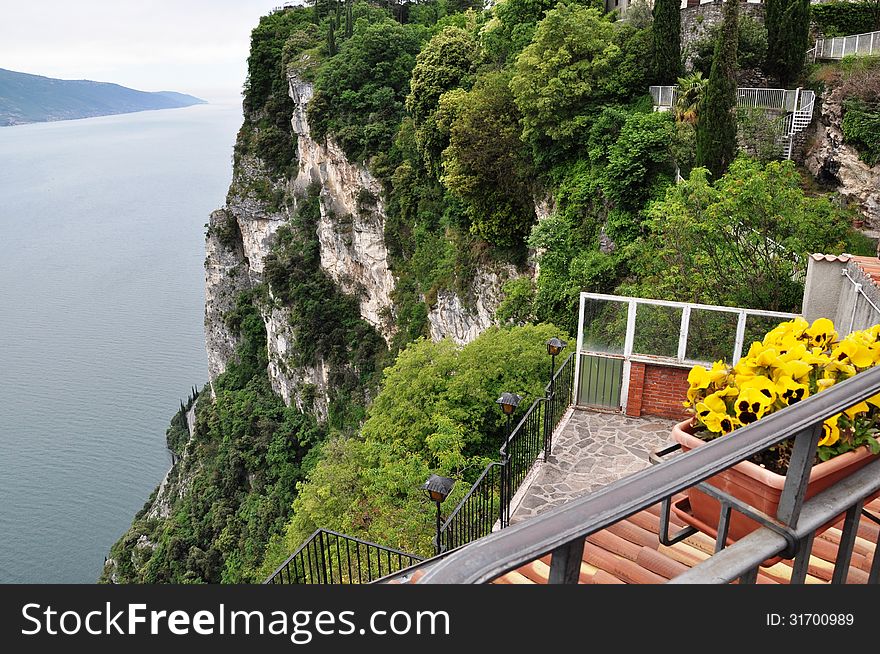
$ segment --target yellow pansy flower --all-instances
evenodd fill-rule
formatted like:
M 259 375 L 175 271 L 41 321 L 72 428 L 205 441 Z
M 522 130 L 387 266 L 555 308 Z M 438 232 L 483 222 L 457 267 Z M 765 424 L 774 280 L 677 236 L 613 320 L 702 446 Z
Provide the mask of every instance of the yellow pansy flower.
M 823 422 L 823 434 L 818 443 L 819 446 L 831 446 L 837 443 L 840 437 L 840 431 L 837 423 L 840 413 Z
M 772 375 L 775 381 L 782 377 L 788 377 L 795 380 L 806 380 L 812 370 L 812 366 L 800 360 L 792 360 L 784 363 L 774 368 Z
M 825 348 L 837 339 L 837 334 L 832 321 L 826 318 L 818 318 L 812 324 L 804 333 L 809 339 L 810 346 Z
M 793 404 L 809 396 L 809 385 L 796 382 L 791 377 L 783 376 L 777 380 L 777 387 L 778 395 L 789 405 Z
M 762 376 L 756 376 L 740 385 L 741 392 L 748 389 L 755 389 L 762 393 L 765 397 L 765 401 L 768 405 L 774 403 L 778 394 L 777 386 L 769 378 Z
M 844 410 L 844 412 L 851 421 L 859 414 L 863 413 L 867 413 L 870 409 L 869 405 L 864 401 L 863 401 Z
M 743 424 L 749 424 L 757 420 L 764 415 L 767 409 L 772 403 L 766 395 L 760 390 L 754 387 L 748 387 L 740 390 L 740 392 L 734 403 L 734 407 L 737 419 Z
M 873 366 L 876 362 L 875 357 L 871 350 L 857 339 L 847 337 L 832 351 L 831 358 L 840 361 L 845 361 L 847 360 L 857 368 L 865 368 Z

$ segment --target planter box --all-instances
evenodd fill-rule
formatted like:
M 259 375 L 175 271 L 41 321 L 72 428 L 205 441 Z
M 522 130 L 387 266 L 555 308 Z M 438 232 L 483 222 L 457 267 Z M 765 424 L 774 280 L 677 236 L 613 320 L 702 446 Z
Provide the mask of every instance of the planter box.
M 740 500 L 771 517 L 775 517 L 786 477 L 772 472 L 748 461 L 744 461 L 708 479 L 706 483 Z M 813 466 L 806 493 L 807 499 L 828 488 L 877 458 L 879 455 L 872 455 L 867 447 L 862 447 Z M 676 514 L 687 523 L 715 537 L 720 516 L 720 502 L 695 487 L 687 490 L 690 512 L 684 510 L 681 504 L 672 507 Z M 760 524 L 733 509 L 731 513 L 727 541 L 730 544 L 758 528 Z M 682 451 L 688 451 L 707 443 L 691 434 L 691 420 L 687 420 L 673 426 L 672 438 L 681 445 Z M 815 533 L 820 533 L 844 517 L 843 514 L 832 519 Z M 736 432 L 721 438 L 735 437 Z

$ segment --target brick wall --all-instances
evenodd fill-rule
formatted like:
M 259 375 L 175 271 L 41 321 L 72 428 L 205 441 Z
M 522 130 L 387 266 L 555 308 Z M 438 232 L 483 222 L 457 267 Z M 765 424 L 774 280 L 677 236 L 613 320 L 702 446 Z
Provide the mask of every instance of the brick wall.
M 689 386 L 687 379 L 690 368 L 684 368 L 638 362 L 632 361 L 630 371 L 630 379 L 627 402 L 626 414 L 634 417 L 648 415 L 677 420 L 682 420 L 686 417 L 682 403 L 686 400 Z

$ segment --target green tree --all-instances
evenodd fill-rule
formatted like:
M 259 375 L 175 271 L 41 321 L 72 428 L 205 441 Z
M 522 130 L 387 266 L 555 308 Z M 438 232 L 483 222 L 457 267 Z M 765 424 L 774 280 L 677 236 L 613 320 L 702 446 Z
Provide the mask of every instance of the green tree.
M 300 484 L 287 530 L 286 547 L 280 550 L 292 551 L 319 526 L 416 553 L 430 554 L 433 515 L 419 487 L 430 473 L 437 473 L 457 479 L 453 494 L 446 500 L 444 511 L 452 510 L 490 460 L 496 460 L 505 435 L 506 420 L 495 401 L 503 391 L 516 392 L 524 397 L 517 414 L 521 415 L 536 397 L 541 396 L 548 381 L 548 362 L 544 343 L 553 335 L 572 340 L 553 325 L 544 324 L 500 329 L 490 328 L 471 343 L 460 347 L 448 339 L 437 342 L 421 339 L 411 343 L 385 372 L 381 387 L 359 437 L 329 440 L 322 448 L 322 457 L 305 482 Z
M 448 145 L 451 115 L 448 110 L 452 105 L 447 102 L 444 107 L 440 106 L 441 95 L 456 89 L 469 90 L 473 83 L 479 51 L 475 37 L 467 30 L 450 25 L 434 36 L 419 53 L 410 83 L 410 92 L 406 99 L 406 109 L 413 119 L 416 130 L 415 137 L 426 168 L 438 177 L 440 172 L 440 155 Z
M 727 173 L 713 184 L 709 182 L 705 169 L 695 168 L 688 179 L 667 191 L 665 198 L 649 206 L 648 239 L 635 245 L 641 284 L 637 291 L 652 297 L 771 310 L 795 311 L 799 309 L 803 288 L 796 272 L 805 270 L 805 257 L 814 252 L 842 252 L 848 232 L 849 217 L 827 198 L 807 196 L 800 186 L 800 176 L 792 161 L 772 161 L 765 165 L 742 156 L 734 161 Z
M 680 2 L 676 0 L 655 0 L 653 12 L 654 19 L 653 26 L 654 48 L 655 55 L 654 60 L 655 69 L 654 78 L 657 84 L 664 85 L 674 85 L 683 71 L 681 59 L 680 32 Z
M 574 4 L 561 4 L 549 11 L 536 28 L 533 41 L 516 59 L 515 72 L 510 84 L 518 108 L 522 116 L 522 138 L 536 150 L 551 149 L 566 151 L 584 144 L 598 104 L 602 101 L 601 85 L 611 74 L 620 49 L 613 41 L 614 27 L 598 10 Z
M 711 71 L 701 106 L 701 114 L 696 133 L 696 165 L 707 168 L 716 179 L 724 173 L 736 155 L 736 80 L 735 76 L 737 55 L 739 0 L 725 0 L 720 35 L 716 44 Z
M 810 0 L 767 0 L 765 22 L 767 30 L 768 45 L 766 66 L 769 73 L 779 80 L 780 86 L 787 87 L 796 82 L 803 68 L 809 37 L 810 11 Z
M 470 232 L 489 242 L 503 247 L 521 244 L 535 218 L 532 192 L 534 183 L 528 148 L 521 142 L 519 117 L 509 85 L 509 75 L 505 73 L 491 73 L 481 78 L 472 90 L 460 98 L 449 133 L 449 145 L 443 153 L 443 185 L 465 202 Z
M 308 108 L 309 123 L 315 138 L 333 135 L 351 159 L 362 160 L 390 147 L 404 112 L 404 101 L 409 89 L 410 75 L 420 48 L 419 30 L 388 20 L 372 25 L 358 19 L 353 36 L 339 45 L 339 53 L 322 67 L 315 84 L 315 92 Z

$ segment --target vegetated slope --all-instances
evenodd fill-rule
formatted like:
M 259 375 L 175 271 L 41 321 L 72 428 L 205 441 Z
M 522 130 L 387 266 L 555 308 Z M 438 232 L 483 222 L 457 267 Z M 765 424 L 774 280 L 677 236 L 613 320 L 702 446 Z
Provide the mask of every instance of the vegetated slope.
M 189 95 L 170 91 L 146 92 L 124 87 L 117 84 L 84 80 L 65 80 L 0 69 L 0 126 L 83 118 L 140 111 L 183 107 L 204 103 L 202 99 Z
M 649 94 L 655 49 L 651 11 L 629 11 L 626 20 L 615 20 L 598 1 L 504 0 L 475 11 L 471 0 L 376 4 L 322 0 L 313 7 L 278 10 L 264 17 L 252 33 L 242 125 L 235 148 L 233 179 L 225 207 L 212 214 L 207 233 L 206 328 L 211 380 L 195 406 L 196 426 L 190 437 L 178 416 L 168 444 L 181 457 L 129 530 L 111 549 L 103 582 L 260 582 L 318 526 L 429 555 L 432 513 L 418 487 L 430 471 L 455 477 L 458 483 L 444 510 L 451 510 L 504 440 L 506 428 L 493 398 L 506 389 L 534 399 L 546 382 L 546 338 L 573 332 L 580 290 L 796 311 L 801 290 L 794 257 L 779 257 L 764 244 L 774 241 L 794 254 L 851 251 L 850 215 L 826 196 L 805 195 L 795 164 L 740 157 L 717 179 L 694 166 L 697 111 L 653 112 Z M 513 269 L 490 328 L 462 343 L 429 341 L 440 306 L 461 318 L 465 299 L 475 302 L 490 295 L 479 274 L 494 262 Z M 365 270 L 385 267 L 393 281 L 381 321 L 364 320 Z M 328 272 L 327 255 L 345 251 L 341 272 L 335 277 Z M 618 328 L 613 315 L 597 315 L 595 322 L 607 334 Z

